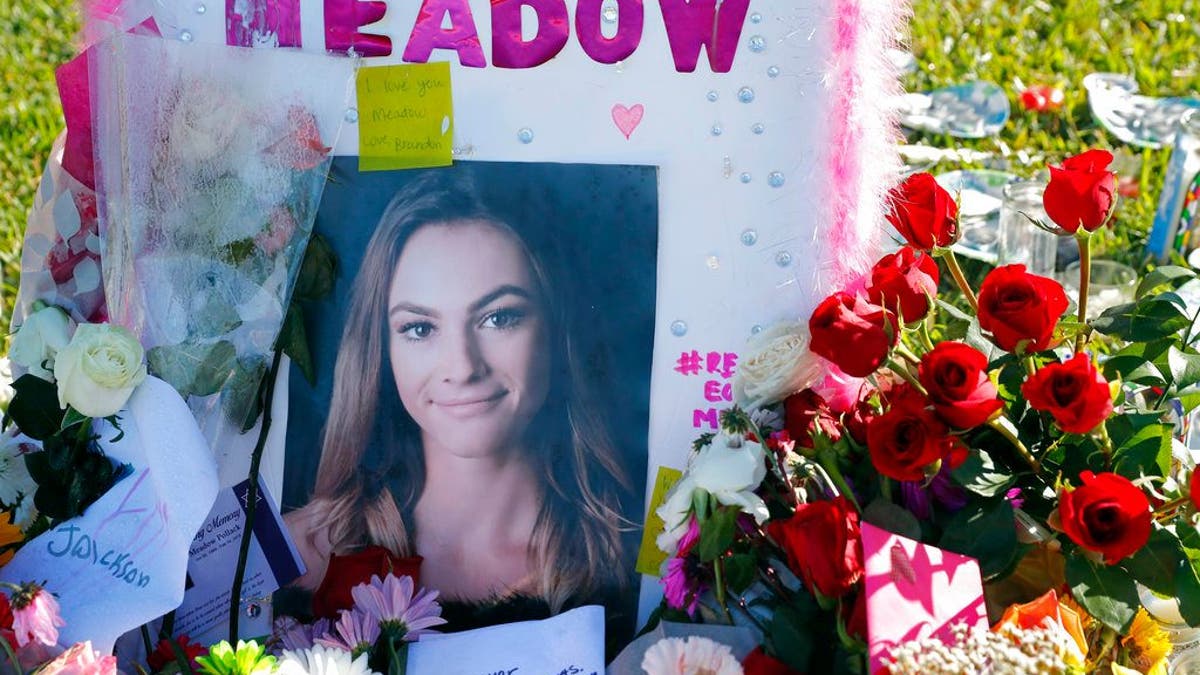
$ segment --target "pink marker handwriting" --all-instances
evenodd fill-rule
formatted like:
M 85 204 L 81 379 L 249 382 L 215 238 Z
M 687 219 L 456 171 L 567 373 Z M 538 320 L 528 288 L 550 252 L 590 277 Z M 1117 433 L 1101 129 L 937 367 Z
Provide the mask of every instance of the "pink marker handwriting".
M 705 376 L 701 394 L 706 402 L 715 404 L 733 402 L 733 395 L 731 379 L 736 371 L 738 355 L 732 352 L 710 351 L 703 353 L 695 348 L 681 353 L 676 361 L 674 371 L 685 377 L 696 376 Z M 692 427 L 715 429 L 719 428 L 719 409 L 715 407 L 693 409 Z

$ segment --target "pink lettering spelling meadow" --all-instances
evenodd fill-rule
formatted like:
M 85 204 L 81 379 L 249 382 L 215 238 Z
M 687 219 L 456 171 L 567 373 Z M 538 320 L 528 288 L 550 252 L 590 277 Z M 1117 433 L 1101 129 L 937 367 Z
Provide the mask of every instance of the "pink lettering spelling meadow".
M 566 0 L 490 0 L 491 65 L 498 68 L 525 69 L 542 65 L 560 53 L 571 39 L 572 30 L 583 51 L 596 63 L 612 64 L 632 56 L 641 42 L 645 20 L 644 0 L 616 0 L 617 26 L 611 37 L 602 32 L 602 0 L 576 0 L 573 19 Z M 725 73 L 731 70 L 750 0 L 658 0 L 675 68 L 679 72 L 695 72 L 703 49 L 712 72 Z M 403 62 L 427 63 L 436 50 L 454 51 L 462 67 L 487 68 L 488 62 L 468 0 L 422 0 L 417 16 L 401 52 Z M 389 3 L 381 0 L 318 0 L 323 3 L 325 50 L 332 52 L 353 52 L 368 57 L 390 56 L 398 49 L 392 36 L 363 31 L 386 15 Z M 301 0 L 226 0 L 226 43 L 237 46 L 252 46 L 256 36 L 271 35 L 279 46 L 301 47 L 300 6 Z M 536 16 L 536 34 L 525 40 L 523 10 L 527 6 Z

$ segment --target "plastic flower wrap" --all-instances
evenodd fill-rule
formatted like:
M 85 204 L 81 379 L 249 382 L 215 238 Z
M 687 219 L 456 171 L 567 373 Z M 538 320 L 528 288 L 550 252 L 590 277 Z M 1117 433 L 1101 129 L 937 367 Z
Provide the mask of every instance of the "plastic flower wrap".
M 94 74 L 98 189 L 105 207 L 100 219 L 110 319 L 141 336 L 150 371 L 172 384 L 188 401 L 213 445 L 224 428 L 249 429 L 258 417 L 254 401 L 287 309 L 290 291 L 304 254 L 328 170 L 329 154 L 344 115 L 344 91 L 328 83 L 351 80 L 354 63 L 289 52 L 270 52 L 116 35 L 97 46 Z M 314 74 L 310 80 L 326 83 L 320 92 L 298 89 L 289 73 L 301 69 Z

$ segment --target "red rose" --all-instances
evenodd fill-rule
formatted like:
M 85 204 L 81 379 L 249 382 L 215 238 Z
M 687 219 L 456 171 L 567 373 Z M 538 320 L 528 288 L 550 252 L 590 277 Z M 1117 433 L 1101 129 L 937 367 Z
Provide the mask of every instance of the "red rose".
M 926 401 L 917 393 L 906 388 L 894 395 L 890 409 L 869 421 L 867 428 L 867 444 L 873 464 L 880 473 L 900 481 L 919 481 L 925 479 L 927 467 L 946 456 L 955 448 L 946 427 L 926 406 Z
M 1112 392 L 1108 382 L 1085 354 L 1079 353 L 1065 363 L 1054 363 L 1047 365 L 1031 376 L 1022 384 L 1021 392 L 1033 409 L 1050 412 L 1061 429 L 1066 432 L 1084 434 L 1093 430 L 1113 413 Z
M 948 341 L 940 343 L 922 358 L 918 371 L 919 380 L 925 389 L 937 415 L 950 426 L 961 429 L 969 429 L 985 423 L 1004 406 L 999 399 L 997 387 L 989 378 L 987 370 L 988 363 L 986 356 L 977 350 L 961 342 Z
M 1106 222 L 1113 205 L 1116 188 L 1115 174 L 1106 169 L 1113 160 L 1113 154 L 1103 150 L 1094 149 L 1064 160 L 1061 167 L 1050 165 L 1051 179 L 1043 194 L 1043 203 L 1046 213 L 1055 223 L 1068 232 L 1075 233 L 1081 225 L 1086 231 L 1093 232 Z
M 768 525 L 768 533 L 781 547 L 787 556 L 789 567 L 803 578 L 809 589 L 829 598 L 840 597 L 849 591 L 863 575 L 860 526 L 858 514 L 844 497 L 840 496 L 832 500 L 822 500 L 797 506 L 789 520 L 773 520 Z
M 796 671 L 781 661 L 767 654 L 761 645 L 752 650 L 741 663 L 743 675 L 799 675 L 800 671 Z
M 1059 515 L 1062 528 L 1071 540 L 1086 549 L 1102 553 L 1107 564 L 1112 565 L 1139 550 L 1147 541 L 1151 532 L 1152 515 L 1149 501 L 1143 492 L 1124 477 L 1113 473 L 1094 474 L 1090 470 L 1080 473 L 1081 487 L 1060 494 Z
M 1001 348 L 1011 352 L 1034 353 L 1050 348 L 1055 326 L 1069 303 L 1061 285 L 1054 280 L 1027 273 L 1024 265 L 1016 264 L 996 268 L 989 273 L 981 285 L 978 297 L 978 316 L 981 329 L 991 333 L 993 341 Z
M 158 644 L 154 652 L 147 656 L 147 664 L 152 672 L 162 671 L 168 664 L 177 663 L 176 653 L 171 641 L 163 638 Z M 196 657 L 208 655 L 209 649 L 200 643 L 192 642 L 187 635 L 180 635 L 176 640 L 180 650 L 186 657 L 191 669 L 195 672 L 200 672 L 200 666 L 196 661 Z
M 811 389 L 806 389 L 788 397 L 784 404 L 785 427 L 790 439 L 795 441 L 798 446 L 806 448 L 814 448 L 813 437 L 818 432 L 835 442 L 841 438 L 841 430 L 831 410 L 822 397 Z
M 897 253 L 883 256 L 873 267 L 867 292 L 871 302 L 884 307 L 901 318 L 906 324 L 924 319 L 929 310 L 931 298 L 936 296 L 939 279 L 939 271 L 936 261 L 930 256 L 907 246 L 901 248 Z
M 372 576 L 384 576 L 389 573 L 398 576 L 409 576 L 413 578 L 414 584 L 418 583 L 420 566 L 423 559 L 419 556 L 403 558 L 394 555 L 384 547 L 372 545 L 348 555 L 331 555 L 325 575 L 312 600 L 313 615 L 318 618 L 336 619 L 340 610 L 350 609 L 354 603 L 351 594 L 352 588 L 360 584 L 368 583 Z
M 1200 470 L 1194 470 L 1190 479 L 1189 492 L 1192 504 L 1198 510 L 1200 510 Z
M 831 361 L 847 374 L 858 377 L 864 377 L 874 372 L 886 359 L 891 346 L 895 344 L 898 338 L 893 315 L 881 307 L 870 303 L 857 296 L 839 291 L 825 299 L 814 311 L 810 319 L 811 351 Z
M 958 208 L 954 198 L 938 184 L 931 174 L 923 172 L 910 175 L 904 182 L 890 191 L 889 196 L 890 210 L 886 218 L 912 247 L 924 250 L 948 246 L 957 239 L 957 222 Z

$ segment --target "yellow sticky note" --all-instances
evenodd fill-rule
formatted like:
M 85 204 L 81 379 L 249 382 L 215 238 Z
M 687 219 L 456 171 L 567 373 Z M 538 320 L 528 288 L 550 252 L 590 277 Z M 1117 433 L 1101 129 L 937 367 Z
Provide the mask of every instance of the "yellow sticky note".
M 356 81 L 359 137 L 359 171 L 373 171 L 426 167 L 447 166 L 452 163 L 453 114 L 449 63 L 445 62 L 367 67 L 359 69 Z
M 656 542 L 657 536 L 664 531 L 665 522 L 655 514 L 657 510 L 665 500 L 669 491 L 682 477 L 682 471 L 661 465 L 657 472 L 646 519 L 636 567 L 637 572 L 648 575 L 659 576 L 661 566 L 668 556 L 658 548 Z

